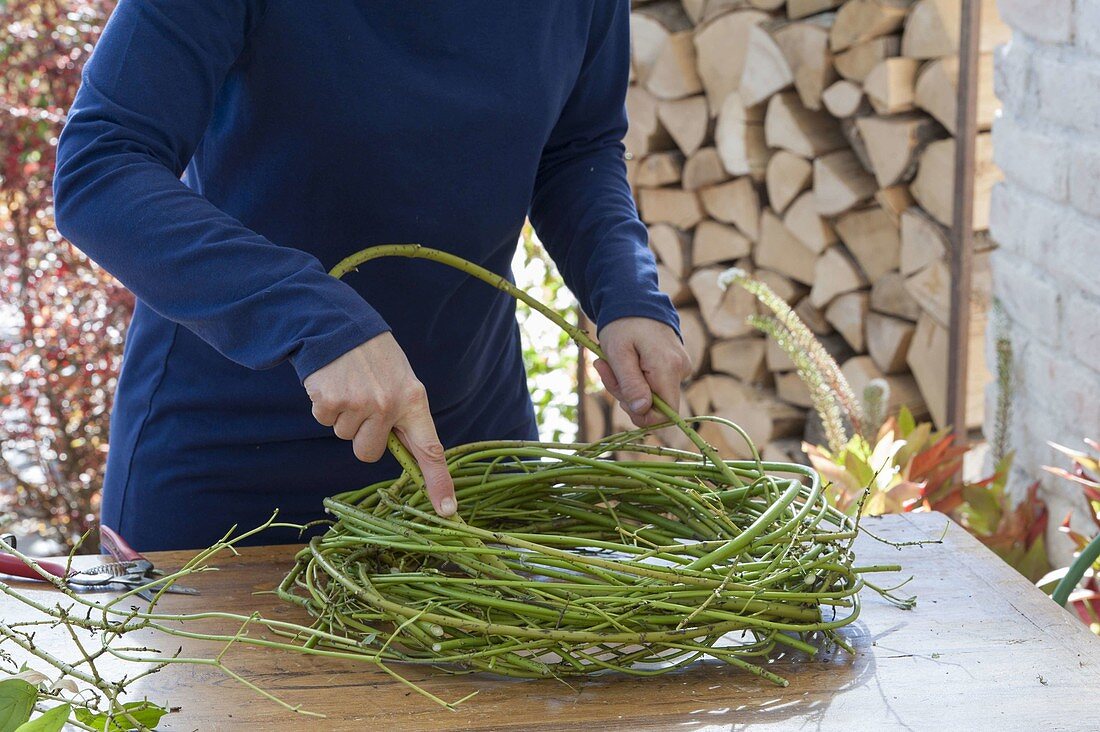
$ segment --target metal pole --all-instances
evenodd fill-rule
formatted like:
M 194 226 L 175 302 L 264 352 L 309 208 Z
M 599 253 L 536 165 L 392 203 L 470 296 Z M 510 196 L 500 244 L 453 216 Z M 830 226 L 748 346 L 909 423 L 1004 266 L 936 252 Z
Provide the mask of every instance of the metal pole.
M 977 132 L 978 71 L 980 48 L 981 0 L 962 0 L 956 130 L 956 152 L 953 187 L 954 199 L 950 258 L 951 280 L 951 298 L 947 376 L 947 416 L 959 442 L 966 442 L 967 374 L 969 356 L 970 306 L 972 268 L 974 185 Z

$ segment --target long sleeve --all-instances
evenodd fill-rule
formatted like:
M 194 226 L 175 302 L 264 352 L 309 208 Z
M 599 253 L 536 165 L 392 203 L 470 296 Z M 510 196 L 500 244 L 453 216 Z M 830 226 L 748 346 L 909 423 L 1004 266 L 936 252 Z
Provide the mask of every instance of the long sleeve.
M 587 315 L 600 327 L 616 319 L 629 316 L 648 317 L 679 328 L 678 317 L 670 299 L 658 289 L 655 259 L 648 248 L 648 232 L 638 217 L 626 178 L 623 140 L 626 130 L 625 96 L 629 65 L 629 1 L 595 1 L 587 51 L 579 76 L 544 149 L 534 189 L 530 217 L 539 236 Z
M 263 3 L 258 0 L 120 0 L 83 74 L 82 83 L 60 140 L 54 188 L 57 229 L 162 316 L 188 328 L 226 357 L 253 369 L 269 368 L 289 359 L 301 379 L 389 326 L 354 289 L 328 276 L 318 259 L 298 249 L 277 245 L 231 217 L 179 180 L 206 129 L 226 75 L 245 49 L 249 31 L 262 21 Z

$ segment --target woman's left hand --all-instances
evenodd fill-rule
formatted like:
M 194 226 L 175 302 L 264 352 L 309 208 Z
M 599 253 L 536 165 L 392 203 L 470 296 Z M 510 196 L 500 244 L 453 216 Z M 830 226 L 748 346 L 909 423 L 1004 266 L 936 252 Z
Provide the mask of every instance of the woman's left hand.
M 619 402 L 634 424 L 640 427 L 656 424 L 668 419 L 653 408 L 651 394 L 655 393 L 674 409 L 679 410 L 681 382 L 692 373 L 691 360 L 674 329 L 660 321 L 641 317 L 626 317 L 609 322 L 599 331 L 599 341 L 606 358 L 597 360 L 594 365 L 607 389 Z

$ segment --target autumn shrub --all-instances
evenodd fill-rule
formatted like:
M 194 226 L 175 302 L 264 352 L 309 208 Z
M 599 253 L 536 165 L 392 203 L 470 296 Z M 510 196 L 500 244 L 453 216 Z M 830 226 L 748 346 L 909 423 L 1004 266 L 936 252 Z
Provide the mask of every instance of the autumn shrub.
M 67 544 L 87 530 L 95 518 L 105 462 L 111 400 L 133 299 L 126 290 L 58 235 L 54 225 L 51 191 L 57 139 L 80 80 L 80 71 L 114 3 L 106 0 L 8 0 L 0 5 L 0 160 L 0 288 L 4 296 L 0 322 L 0 523 L 23 533 L 38 533 Z

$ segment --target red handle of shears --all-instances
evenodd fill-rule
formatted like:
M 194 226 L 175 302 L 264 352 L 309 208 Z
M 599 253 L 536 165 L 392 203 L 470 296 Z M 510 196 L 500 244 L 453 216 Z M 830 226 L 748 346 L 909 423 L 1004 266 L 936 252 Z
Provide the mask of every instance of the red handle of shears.
M 9 554 L 0 554 L 0 574 L 35 580 L 45 581 L 40 573 L 17 557 Z M 57 578 L 64 580 L 67 574 L 64 566 L 53 562 L 35 559 L 36 563 L 41 569 Z
M 101 547 L 107 551 L 114 559 L 121 562 L 128 561 L 140 560 L 145 558 L 141 554 L 129 546 L 127 542 L 117 533 L 105 525 L 100 524 L 100 541 Z

